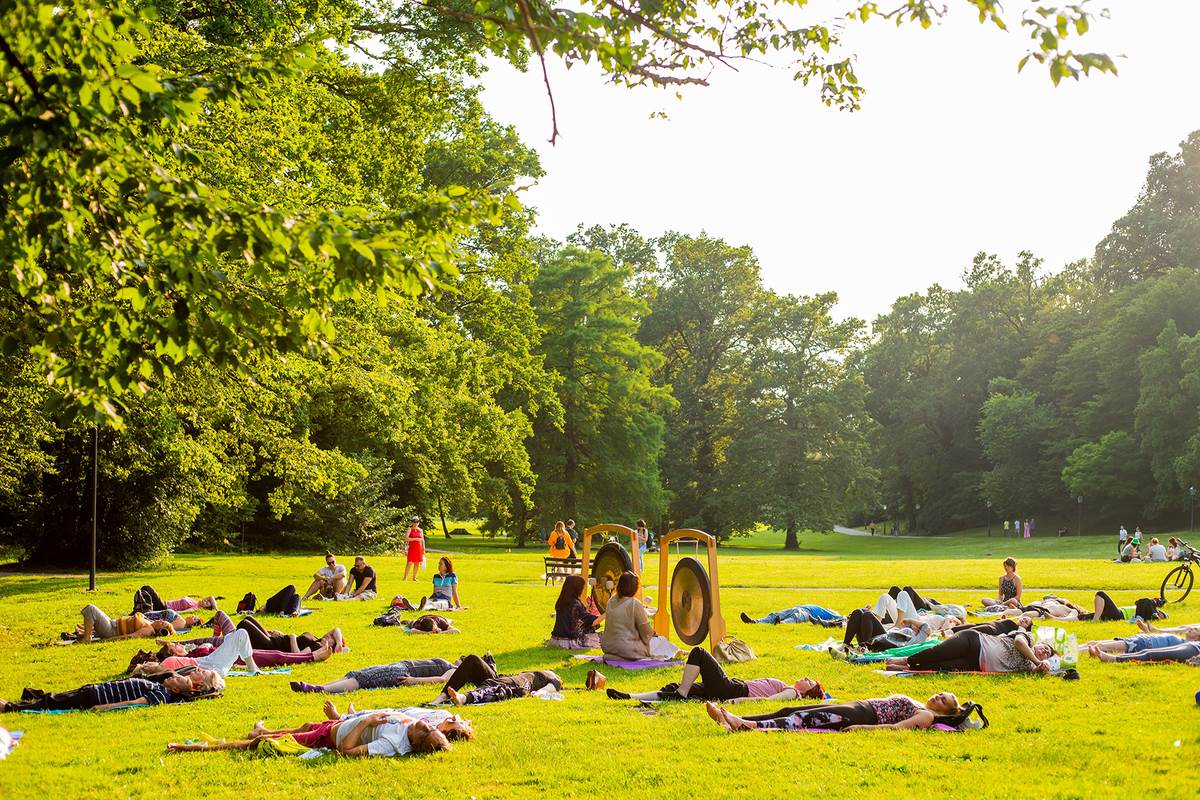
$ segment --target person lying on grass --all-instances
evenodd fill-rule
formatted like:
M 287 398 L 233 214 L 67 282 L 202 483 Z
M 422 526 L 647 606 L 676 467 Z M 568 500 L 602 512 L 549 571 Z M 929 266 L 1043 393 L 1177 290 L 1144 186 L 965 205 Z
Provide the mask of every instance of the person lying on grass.
M 335 694 L 363 690 L 390 688 L 428 683 L 443 683 L 449 679 L 455 666 L 441 658 L 422 660 L 404 660 L 385 665 L 371 666 L 349 672 L 342 678 L 322 685 L 296 681 L 291 681 L 291 689 L 296 692 L 311 692 Z
M 490 656 L 467 655 L 463 657 L 458 665 L 447 679 L 443 688 L 432 704 L 436 705 L 451 702 L 457 705 L 497 702 L 529 695 L 549 685 L 560 691 L 564 688 L 562 681 L 554 672 L 546 670 L 530 670 L 511 675 L 505 675 L 497 672 L 494 661 Z M 464 693 L 460 690 L 470 685 L 477 686 L 475 690 Z
M 818 605 L 808 604 L 804 604 L 769 613 L 760 619 L 753 619 L 743 611 L 740 616 L 742 622 L 748 624 L 799 624 L 811 622 L 828 626 L 840 626 L 845 618 L 835 611 Z
M 442 633 L 461 633 L 459 629 L 455 628 L 450 620 L 439 615 L 427 614 L 413 620 L 403 621 L 399 624 L 406 632 L 411 633 L 437 634 Z
M 174 613 L 174 621 L 153 619 L 147 614 L 138 613 L 111 618 L 95 605 L 89 604 L 82 609 L 83 623 L 75 627 L 75 641 L 86 643 L 102 640 L 109 641 L 136 638 L 146 638 L 172 635 L 181 630 L 202 624 L 200 619 L 194 616 L 182 617 Z
M 133 613 L 140 612 L 170 610 L 177 612 L 193 611 L 199 609 L 217 611 L 217 602 L 215 596 L 210 596 L 197 600 L 187 596 L 176 599 L 163 601 L 153 587 L 144 584 L 134 595 L 133 602 Z
M 984 607 L 1003 606 L 1018 608 L 1022 605 L 1023 583 L 1017 573 L 1017 563 L 1015 559 L 1007 558 L 1002 562 L 1005 574 L 1000 577 L 998 583 L 998 593 L 996 598 L 982 598 L 981 603 Z
M 555 605 L 555 622 L 548 644 L 566 649 L 592 649 L 600 647 L 600 637 L 598 633 L 604 619 L 603 615 L 595 615 L 589 611 L 580 598 L 587 584 L 582 575 L 572 574 L 564 579 L 561 590 Z
M 331 653 L 341 653 L 347 648 L 340 628 L 334 628 L 319 638 L 308 632 L 300 634 L 286 634 L 276 630 L 265 629 L 255 617 L 245 617 L 235 626 L 230 617 L 223 611 L 217 611 L 213 618 L 208 624 L 212 626 L 213 636 L 189 639 L 177 643 L 187 646 L 200 645 L 219 645 L 225 637 L 230 635 L 236 630 L 246 630 L 254 650 L 294 653 L 311 652 L 315 654 L 327 647 Z M 160 639 L 157 643 L 161 646 L 167 643 Z
M 214 671 L 200 668 L 187 675 L 172 673 L 159 682 L 141 678 L 130 678 L 114 681 L 85 685 L 77 689 L 55 693 L 26 688 L 20 701 L 0 701 L 0 713 L 33 710 L 82 710 L 105 711 L 134 706 L 184 702 L 219 693 L 224 687 L 224 679 Z
M 1167 633 L 1143 633 L 1128 637 L 1119 637 L 1107 640 L 1094 640 L 1086 643 L 1084 647 L 1092 654 L 1096 652 L 1118 654 L 1135 654 L 1147 651 L 1173 647 L 1190 642 L 1200 642 L 1200 629 L 1189 629 L 1183 636 Z
M 915 670 L 924 671 L 1008 673 L 1013 672 L 1049 672 L 1051 668 L 1048 660 L 1053 654 L 1052 648 L 1044 643 L 1033 644 L 1028 634 L 1023 632 L 1014 634 L 997 636 L 973 630 L 967 630 L 953 635 L 930 649 L 906 657 L 889 659 L 885 663 L 888 670 Z
M 966 630 L 974 630 L 993 635 L 1000 635 L 1014 633 L 1020 630 L 1031 631 L 1033 624 L 1033 614 L 1023 614 L 1015 618 L 1009 618 L 982 623 L 962 624 L 953 626 L 949 629 L 949 633 L 956 633 Z
M 875 652 L 923 642 L 935 633 L 961 623 L 957 617 L 932 614 L 922 616 L 918 619 L 905 619 L 887 628 L 869 610 L 855 609 L 847 619 L 842 648 L 848 648 L 857 639 L 859 644 Z
M 961 711 L 957 697 L 951 692 L 939 692 L 923 703 L 904 695 L 890 695 L 885 698 L 863 700 L 837 704 L 823 704 L 785 708 L 766 714 L 740 717 L 711 702 L 706 703 L 705 708 L 710 718 L 730 732 L 747 730 L 770 731 L 826 730 L 849 731 L 884 728 L 899 729 L 928 728 L 942 720 L 956 719 Z
M 1136 623 L 1139 629 L 1144 633 L 1170 633 L 1182 636 L 1193 630 L 1200 631 L 1200 623 L 1184 624 L 1171 627 L 1157 627 L 1147 621 L 1137 618 Z
M 141 665 L 155 665 L 172 670 L 191 665 L 212 669 L 226 675 L 235 665 L 240 664 L 251 674 L 257 674 L 261 668 L 324 661 L 332 655 L 332 649 L 326 645 L 315 651 L 304 651 L 300 653 L 286 653 L 281 651 L 252 649 L 248 632 L 240 629 L 212 644 L 187 645 L 179 642 L 163 641 L 158 652 L 141 651 L 131 662 L 129 671 L 137 676 L 147 671 L 148 667 L 139 672 L 134 671 Z
M 671 700 L 720 700 L 732 702 L 751 700 L 793 700 L 803 697 L 821 700 L 827 697 L 824 688 L 819 682 L 806 677 L 789 685 L 775 678 L 759 678 L 744 680 L 729 677 L 711 654 L 703 648 L 695 647 L 690 651 L 680 682 L 668 684 L 657 691 L 629 694 L 610 688 L 605 691 L 610 699 L 648 701 Z
M 1092 614 L 1080 606 L 1066 599 L 1052 595 L 1047 595 L 1043 600 L 1025 605 L 1007 606 L 991 606 L 986 610 L 1004 617 L 1018 617 L 1024 615 L 1034 615 L 1041 618 L 1063 621 L 1077 621 L 1091 618 Z
M 397 711 L 368 711 L 339 716 L 331 700 L 325 702 L 326 720 L 304 724 L 296 728 L 273 730 L 266 729 L 262 721 L 257 723 L 245 739 L 208 743 L 169 743 L 166 748 L 172 752 L 203 752 L 223 750 L 247 750 L 256 748 L 260 740 L 290 737 L 301 745 L 312 748 L 327 748 L 348 756 L 403 756 L 451 749 L 448 734 L 426 714 L 416 716 Z M 456 737 L 467 739 L 474 737 L 470 727 L 452 723 L 450 727 Z
M 1200 666 L 1200 636 L 1172 646 L 1154 648 L 1120 654 L 1108 652 L 1102 649 L 1095 643 L 1090 644 L 1088 648 L 1089 654 L 1103 662 L 1126 662 L 1130 661 L 1145 662 L 1187 662 Z

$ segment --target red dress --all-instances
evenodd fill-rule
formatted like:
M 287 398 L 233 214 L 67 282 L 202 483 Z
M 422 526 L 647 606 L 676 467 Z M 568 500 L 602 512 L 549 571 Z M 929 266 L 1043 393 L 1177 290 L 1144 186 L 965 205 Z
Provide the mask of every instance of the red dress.
M 424 544 L 423 533 L 419 527 L 414 526 L 408 531 L 407 563 L 420 564 L 424 559 Z

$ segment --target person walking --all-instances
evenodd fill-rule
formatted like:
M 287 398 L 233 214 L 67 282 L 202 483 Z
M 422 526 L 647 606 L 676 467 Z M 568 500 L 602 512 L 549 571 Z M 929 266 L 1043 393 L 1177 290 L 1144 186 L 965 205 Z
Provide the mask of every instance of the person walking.
M 1118 536 L 1118 555 L 1120 556 L 1124 551 L 1128 538 L 1128 533 L 1124 525 L 1122 524 L 1119 529 Z

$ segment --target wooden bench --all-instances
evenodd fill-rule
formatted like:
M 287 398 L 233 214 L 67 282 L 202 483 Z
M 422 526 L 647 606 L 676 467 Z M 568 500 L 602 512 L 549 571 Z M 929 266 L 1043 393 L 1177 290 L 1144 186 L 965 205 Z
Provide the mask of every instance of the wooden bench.
M 544 557 L 545 573 L 545 582 L 548 586 L 551 581 L 564 580 L 568 575 L 581 574 L 582 562 L 580 558 L 566 558 Z

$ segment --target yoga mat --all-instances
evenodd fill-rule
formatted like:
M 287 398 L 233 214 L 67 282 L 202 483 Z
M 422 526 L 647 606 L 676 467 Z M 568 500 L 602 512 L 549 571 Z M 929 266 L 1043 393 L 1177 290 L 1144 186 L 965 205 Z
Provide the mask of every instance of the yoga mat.
M 301 608 L 294 614 L 277 614 L 257 612 L 264 616 L 288 618 L 308 616 L 313 613 L 315 609 L 305 608 Z M 257 613 L 253 611 L 244 611 L 235 613 L 240 616 L 253 616 Z
M 650 659 L 634 660 L 613 659 L 607 660 L 604 656 L 584 655 L 574 655 L 574 659 L 589 661 L 627 670 L 639 670 L 682 665 L 684 661 L 674 660 L 666 661 Z
M 94 709 L 56 709 L 52 710 L 23 710 L 19 713 L 30 714 L 55 715 L 79 713 L 92 711 Z M 106 712 L 96 712 L 99 713 L 106 713 L 110 711 L 122 711 L 143 708 L 148 708 L 151 706 L 143 705 L 130 705 L 106 710 Z
M 242 670 L 232 670 L 227 673 L 227 677 L 256 677 L 259 675 L 284 674 L 289 674 L 292 672 L 291 668 L 274 668 L 270 669 L 262 669 L 257 673 L 252 673 Z

